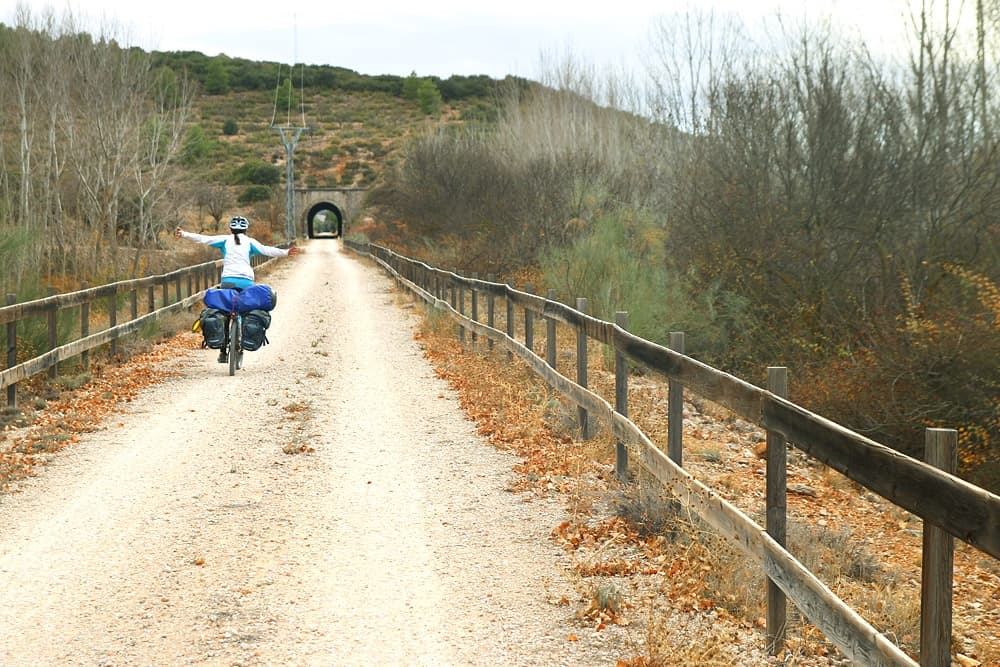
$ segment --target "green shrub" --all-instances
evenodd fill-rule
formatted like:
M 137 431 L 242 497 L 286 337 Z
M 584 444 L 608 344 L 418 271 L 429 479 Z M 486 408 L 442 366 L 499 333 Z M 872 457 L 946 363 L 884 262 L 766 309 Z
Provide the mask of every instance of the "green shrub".
M 499 119 L 499 110 L 495 105 L 482 102 L 478 102 L 472 106 L 463 110 L 461 114 L 461 119 L 467 122 L 496 123 Z
M 245 163 L 237 168 L 233 173 L 232 180 L 233 184 L 248 184 L 269 186 L 279 184 L 281 177 L 281 169 L 275 165 L 257 161 Z
M 439 113 L 442 103 L 442 96 L 436 85 L 430 79 L 424 79 L 420 83 L 417 89 L 417 99 L 420 110 L 426 115 L 433 115 Z
M 213 143 L 204 130 L 200 125 L 193 125 L 188 130 L 184 142 L 181 155 L 184 163 L 188 165 L 194 164 L 206 158 L 212 151 Z
M 227 93 L 229 90 L 229 78 L 228 73 L 222 60 L 223 56 L 217 56 L 209 62 L 204 82 L 204 88 L 206 93 L 210 95 L 218 95 Z
M 377 179 L 377 175 L 375 171 L 368 163 L 363 163 L 360 168 L 361 178 L 358 185 L 365 186 L 373 184 Z
M 647 217 L 630 209 L 614 214 L 606 214 L 586 224 L 583 232 L 570 244 L 551 248 L 541 255 L 541 266 L 546 282 L 568 305 L 574 305 L 577 297 L 588 298 L 588 313 L 608 321 L 614 321 L 616 311 L 627 311 L 629 315 L 628 329 L 639 336 L 666 345 L 671 331 L 685 331 L 688 354 L 710 357 L 725 347 L 731 331 L 730 321 L 742 322 L 746 305 L 712 288 L 692 290 L 683 277 L 668 270 L 664 254 L 664 231 Z
M 237 199 L 239 204 L 248 204 L 268 200 L 271 196 L 272 192 L 271 188 L 265 185 L 251 185 L 242 192 Z
M 235 120 L 230 118 L 225 121 L 222 128 L 223 134 L 227 136 L 232 136 L 238 134 L 238 125 Z
M 422 80 L 416 74 L 416 72 L 412 72 L 402 83 L 402 96 L 406 99 L 416 101 L 418 96 L 418 90 Z

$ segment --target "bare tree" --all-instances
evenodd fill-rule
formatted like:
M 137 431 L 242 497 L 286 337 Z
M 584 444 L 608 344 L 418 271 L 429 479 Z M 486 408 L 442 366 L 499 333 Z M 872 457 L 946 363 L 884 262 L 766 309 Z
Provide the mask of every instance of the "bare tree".
M 19 281 L 19 270 L 30 266 L 32 271 L 89 274 L 100 270 L 112 275 L 125 271 L 118 263 L 119 245 L 125 242 L 137 250 L 130 264 L 135 272 L 143 247 L 151 243 L 175 207 L 164 206 L 172 195 L 175 170 L 172 165 L 190 106 L 193 91 L 184 79 L 158 86 L 147 53 L 120 45 L 115 25 L 102 25 L 95 36 L 83 31 L 72 13 L 66 12 L 59 21 L 50 10 L 36 19 L 26 5 L 18 5 L 16 26 L 5 30 L 0 45 L 0 72 L 9 85 L 0 88 L 1 122 L 10 123 L 0 138 L 0 159 L 5 167 L 0 179 L 0 207 L 5 213 L 0 234 L 21 233 L 29 245 L 4 266 Z
M 148 91 L 149 61 L 143 53 L 121 48 L 106 27 L 95 43 L 89 36 L 81 35 L 68 46 L 73 64 L 71 98 L 73 103 L 65 115 L 63 123 L 71 162 L 81 197 L 81 213 L 91 230 L 91 241 L 99 256 L 106 252 L 114 272 L 118 273 L 119 226 L 119 208 L 126 190 L 132 179 L 140 153 L 139 141 L 146 118 L 146 96 Z
M 697 134 L 703 130 L 710 98 L 721 84 L 722 78 L 751 55 L 748 37 L 742 25 L 730 16 L 717 14 L 711 11 L 690 11 L 682 15 L 661 18 L 653 26 L 651 58 L 647 66 L 650 84 L 648 107 L 653 116 L 662 122 L 686 132 Z
M 209 215 L 214 220 L 213 231 L 217 232 L 220 231 L 220 225 L 222 218 L 225 214 L 232 206 L 234 202 L 233 196 L 231 191 L 227 186 L 216 184 L 209 184 L 200 190 L 197 196 L 199 205 L 205 207 Z
M 159 204 L 168 196 L 169 167 L 181 148 L 184 132 L 191 107 L 193 91 L 186 78 L 177 80 L 173 73 L 162 72 L 151 78 L 150 105 L 151 115 L 142 126 L 138 142 L 139 150 L 139 159 L 132 163 L 136 192 L 135 198 L 137 211 L 136 220 L 131 232 L 133 248 L 132 274 L 137 275 L 141 254 L 148 244 L 155 240 L 159 228 L 164 226 Z

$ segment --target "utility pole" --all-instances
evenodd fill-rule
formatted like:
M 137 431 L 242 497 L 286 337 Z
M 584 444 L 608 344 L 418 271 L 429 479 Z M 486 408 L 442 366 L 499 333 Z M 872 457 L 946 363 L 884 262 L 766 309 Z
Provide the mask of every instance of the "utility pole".
M 276 90 L 274 115 L 271 122 L 271 127 L 277 130 L 280 136 L 286 152 L 286 241 L 290 244 L 294 242 L 297 237 L 297 229 L 294 198 L 294 149 L 296 144 L 304 131 L 308 132 L 309 128 L 305 126 L 304 91 L 301 91 L 303 105 L 302 110 L 302 124 L 298 127 L 291 127 L 290 115 L 292 95 L 291 86 L 291 79 L 287 79 L 288 87 L 288 119 L 286 126 L 275 126 L 274 119 L 277 113 L 277 107 L 278 95 Z M 294 55 L 293 62 L 297 60 L 297 20 L 296 22 L 294 45 Z M 304 87 L 304 72 L 303 74 L 303 89 Z
M 286 152 L 286 222 L 285 233 L 287 242 L 291 243 L 297 238 L 297 232 L 294 199 L 294 149 L 302 133 L 309 129 L 305 127 L 283 127 L 279 126 L 274 128 L 278 131 Z M 294 136 L 290 138 L 290 135 L 294 129 Z

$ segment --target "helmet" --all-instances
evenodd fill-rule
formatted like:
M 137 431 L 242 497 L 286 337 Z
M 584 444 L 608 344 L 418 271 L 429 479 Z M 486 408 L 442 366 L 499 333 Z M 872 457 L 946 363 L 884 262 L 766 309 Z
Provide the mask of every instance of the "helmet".
M 236 231 L 245 231 L 248 229 L 249 223 L 246 217 L 240 216 L 235 216 L 231 218 L 229 226 L 231 230 Z

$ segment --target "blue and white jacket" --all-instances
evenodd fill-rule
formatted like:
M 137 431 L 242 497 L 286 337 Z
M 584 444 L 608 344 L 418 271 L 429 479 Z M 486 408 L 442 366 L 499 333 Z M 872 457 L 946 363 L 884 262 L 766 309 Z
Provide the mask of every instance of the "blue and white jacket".
M 235 243 L 234 234 L 216 235 L 204 235 L 188 232 L 181 230 L 181 237 L 216 248 L 222 253 L 223 265 L 221 276 L 221 280 L 236 279 L 241 283 L 245 281 L 253 282 L 254 274 L 250 261 L 252 255 L 262 255 L 272 257 L 284 257 L 290 254 L 288 250 L 265 245 L 244 234 L 240 234 L 240 244 Z

